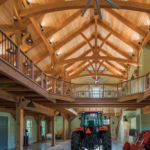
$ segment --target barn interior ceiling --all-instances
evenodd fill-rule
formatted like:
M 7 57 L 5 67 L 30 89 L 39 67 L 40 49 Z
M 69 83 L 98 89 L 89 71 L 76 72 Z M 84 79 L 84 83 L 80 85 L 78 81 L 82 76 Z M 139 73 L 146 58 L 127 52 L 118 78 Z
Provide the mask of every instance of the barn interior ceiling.
M 45 72 L 50 75 L 66 81 L 78 83 L 103 83 L 107 82 L 112 83 L 127 80 L 131 68 L 134 67 L 138 70 L 139 66 L 139 59 L 142 49 L 148 41 L 146 41 L 150 31 L 150 13 L 148 9 L 150 6 L 150 1 L 146 0 L 124 0 L 120 1 L 114 0 L 115 7 L 119 6 L 121 9 L 116 9 L 107 2 L 112 2 L 108 0 L 92 1 L 87 6 L 86 14 L 84 10 L 88 0 L 79 1 L 81 0 L 50 0 L 52 1 L 44 0 L 24 0 L 19 3 L 12 2 L 11 0 L 6 0 L 0 2 L 0 13 L 1 17 L 0 22 L 0 27 L 12 40 L 16 42 L 20 47 L 33 61 L 36 64 Z M 15 34 L 20 34 L 21 40 L 15 40 Z M 101 13 L 97 10 L 96 3 L 100 3 Z M 98 19 L 102 14 L 102 20 Z M 80 17 L 83 12 L 84 16 Z M 130 2 L 130 8 L 128 5 Z

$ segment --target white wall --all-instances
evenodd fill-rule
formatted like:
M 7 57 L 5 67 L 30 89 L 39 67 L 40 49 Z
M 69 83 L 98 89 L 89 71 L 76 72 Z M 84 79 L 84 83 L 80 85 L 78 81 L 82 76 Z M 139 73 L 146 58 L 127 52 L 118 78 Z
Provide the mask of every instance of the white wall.
M 24 132 L 26 127 L 26 121 L 29 120 L 27 119 L 32 120 L 32 135 L 29 139 L 29 144 L 35 143 L 37 140 L 37 125 L 35 120 L 33 116 L 25 116 L 24 121 Z

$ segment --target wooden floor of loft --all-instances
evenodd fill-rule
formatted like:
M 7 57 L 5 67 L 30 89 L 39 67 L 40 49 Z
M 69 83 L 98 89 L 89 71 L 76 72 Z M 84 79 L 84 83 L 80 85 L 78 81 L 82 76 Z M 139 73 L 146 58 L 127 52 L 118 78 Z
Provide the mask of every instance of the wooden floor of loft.
M 39 98 L 43 100 L 47 100 L 47 101 L 55 103 L 57 99 L 62 100 L 70 101 L 74 101 L 74 98 L 70 97 L 62 96 L 54 94 L 48 92 L 39 85 L 34 82 L 15 69 L 10 65 L 6 62 L 0 58 L 0 90 L 2 89 L 14 94 L 15 94 L 18 96 L 23 96 L 26 98 L 30 99 Z
M 21 73 L 16 70 L 13 68 L 8 64 L 0 59 L 0 92 L 7 92 L 11 94 L 31 100 L 35 101 L 37 103 L 54 108 L 58 107 L 60 108 L 89 107 L 122 107 L 139 108 L 144 107 L 148 105 L 150 105 L 150 89 L 143 93 L 141 98 L 141 94 L 133 95 L 126 97 L 120 101 L 119 100 L 114 98 L 106 99 L 82 98 L 77 98 L 74 102 L 70 103 L 71 102 L 65 102 L 59 99 L 54 99 L 51 98 L 49 93 L 44 89 L 43 89 L 38 85 L 31 80 L 30 80 Z M 57 104 L 54 104 L 55 100 L 56 100 Z M 58 98 L 58 95 L 55 96 Z

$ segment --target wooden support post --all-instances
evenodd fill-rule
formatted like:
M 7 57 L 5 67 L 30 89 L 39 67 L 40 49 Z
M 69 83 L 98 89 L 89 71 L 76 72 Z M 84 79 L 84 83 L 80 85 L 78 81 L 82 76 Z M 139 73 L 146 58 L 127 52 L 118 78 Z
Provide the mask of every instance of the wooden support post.
M 23 150 L 23 131 L 24 117 L 24 110 L 19 107 L 17 107 L 16 112 L 16 150 Z
M 39 114 L 38 116 L 35 116 L 35 118 L 37 125 L 37 142 L 40 143 L 41 141 L 41 122 L 42 118 Z
M 51 122 L 49 118 L 46 120 L 47 124 L 47 133 L 50 133 L 50 122 Z
M 67 121 L 69 122 L 69 123 L 68 127 L 69 125 L 68 130 L 68 136 L 70 140 L 71 138 L 71 124 L 72 120 Z
M 56 132 L 56 115 L 52 116 L 52 146 L 55 146 L 56 144 L 55 134 Z
M 67 140 L 66 139 L 66 118 L 67 117 L 63 116 L 63 141 Z

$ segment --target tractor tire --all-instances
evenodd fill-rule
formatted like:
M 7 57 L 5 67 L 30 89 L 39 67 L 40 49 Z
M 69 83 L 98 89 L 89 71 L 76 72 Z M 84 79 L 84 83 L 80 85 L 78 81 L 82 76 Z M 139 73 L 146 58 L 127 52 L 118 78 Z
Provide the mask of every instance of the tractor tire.
M 72 134 L 71 143 L 71 150 L 81 150 L 81 137 L 79 132 L 74 131 Z
M 111 136 L 110 132 L 104 132 L 101 137 L 102 138 L 102 142 L 103 150 L 111 150 L 112 148 L 112 143 Z

